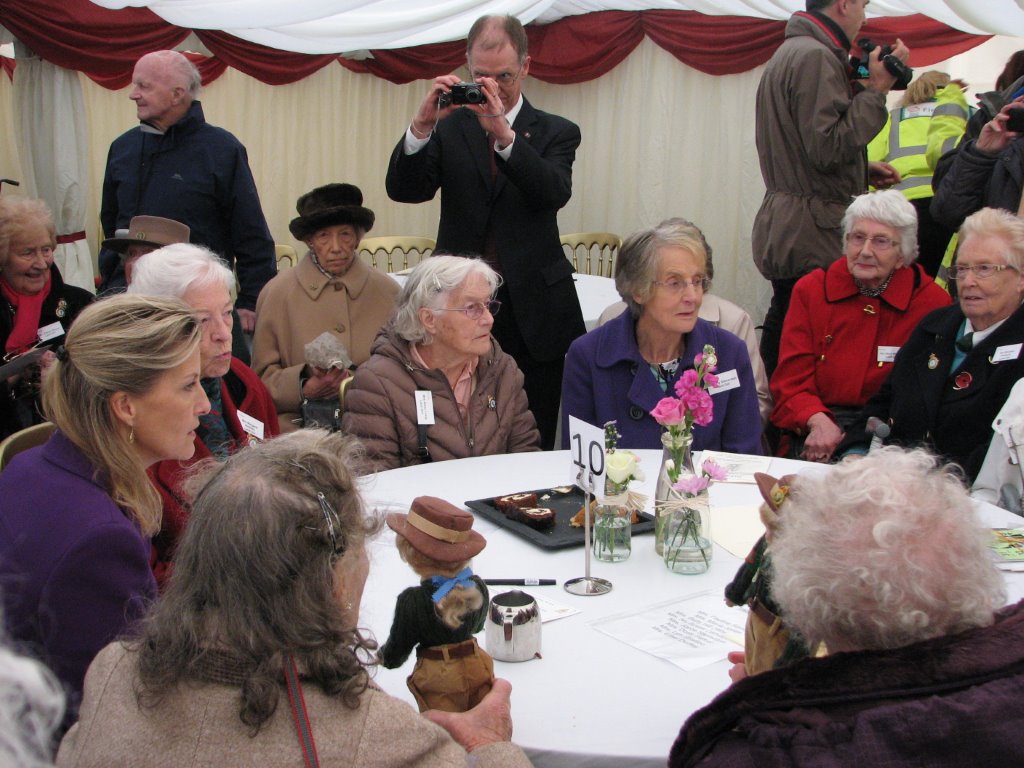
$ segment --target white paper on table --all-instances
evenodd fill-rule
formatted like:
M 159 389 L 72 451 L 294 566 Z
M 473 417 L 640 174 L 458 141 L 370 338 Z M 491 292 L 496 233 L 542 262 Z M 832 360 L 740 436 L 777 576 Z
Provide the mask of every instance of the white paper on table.
M 700 466 L 708 459 L 712 459 L 727 471 L 727 479 L 723 482 L 755 483 L 754 472 L 768 473 L 771 467 L 772 457 L 705 450 L 699 453 L 699 457 L 695 461 L 695 469 L 700 473 Z
M 744 559 L 765 530 L 759 514 L 759 505 L 741 505 L 737 506 L 713 506 L 710 513 L 712 539 L 716 543 L 738 558 Z
M 570 606 L 553 601 L 534 592 L 531 595 L 537 603 L 540 613 L 542 623 L 546 623 L 552 621 L 570 616 L 580 612 L 579 610 Z
M 726 607 L 721 593 L 703 592 L 692 596 L 651 606 L 638 612 L 621 614 L 596 621 L 591 625 L 596 629 L 628 645 L 665 660 L 687 672 L 725 659 L 729 652 L 742 648 L 747 611 L 746 607 Z

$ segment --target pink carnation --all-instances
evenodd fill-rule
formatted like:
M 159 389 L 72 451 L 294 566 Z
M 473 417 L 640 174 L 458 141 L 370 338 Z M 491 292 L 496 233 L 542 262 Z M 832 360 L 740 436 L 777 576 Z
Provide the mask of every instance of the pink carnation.
M 695 496 L 709 487 L 710 481 L 707 477 L 701 476 L 689 475 L 682 478 L 672 486 L 674 490 L 687 494 L 691 496 Z
M 724 481 L 727 477 L 727 470 L 712 459 L 708 459 L 702 463 L 702 472 L 712 480 L 719 481 Z
M 696 404 L 691 409 L 693 416 L 694 423 L 700 426 L 706 426 L 711 423 L 713 416 L 713 404 L 711 396 L 706 392 L 702 390 L 698 390 L 698 397 L 695 398 Z
M 663 426 L 673 426 L 681 424 L 684 420 L 685 414 L 682 401 L 675 398 L 667 397 L 661 399 L 650 413 L 657 423 Z
M 674 386 L 676 394 L 681 397 L 687 391 L 697 387 L 697 372 L 692 369 L 687 369 L 676 382 Z

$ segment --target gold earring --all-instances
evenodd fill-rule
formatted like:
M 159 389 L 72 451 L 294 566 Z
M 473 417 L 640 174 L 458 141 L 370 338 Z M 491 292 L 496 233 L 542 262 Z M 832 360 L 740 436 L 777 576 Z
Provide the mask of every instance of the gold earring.
M 128 440 L 129 444 L 134 444 L 135 440 L 134 431 L 134 427 L 131 427 L 129 436 Z

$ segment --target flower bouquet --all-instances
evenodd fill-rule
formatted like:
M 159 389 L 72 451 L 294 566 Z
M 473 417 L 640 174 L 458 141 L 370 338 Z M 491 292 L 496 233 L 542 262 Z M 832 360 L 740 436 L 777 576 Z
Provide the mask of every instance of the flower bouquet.
M 663 530 L 663 558 L 666 565 L 671 571 L 678 573 L 702 573 L 708 570 L 712 553 L 710 526 L 708 489 L 712 481 L 725 479 L 727 473 L 725 469 L 709 458 L 703 462 L 700 475 L 688 475 L 680 478 L 671 488 L 680 495 L 679 501 L 671 506 Z
M 631 540 L 632 520 L 634 511 L 644 508 L 645 499 L 642 495 L 629 490 L 629 481 L 644 479 L 638 464 L 638 458 L 633 452 L 616 448 L 619 435 L 613 420 L 605 424 L 605 445 L 606 449 L 605 472 L 605 498 L 595 507 L 593 550 L 594 555 L 599 561 L 618 562 L 627 559 L 631 553 Z
M 695 368 L 684 371 L 674 386 L 675 397 L 663 397 L 651 412 L 652 417 L 666 429 L 662 434 L 663 456 L 655 493 L 656 550 L 659 555 L 664 555 L 665 526 L 672 511 L 681 505 L 684 499 L 705 500 L 703 516 L 706 520 L 706 488 L 688 497 L 674 487 L 683 477 L 695 478 L 691 452 L 694 425 L 705 426 L 711 423 L 713 416 L 713 403 L 708 388 L 717 386 L 717 357 L 713 345 L 706 345 L 694 359 Z M 710 558 L 711 549 L 708 544 L 705 555 Z

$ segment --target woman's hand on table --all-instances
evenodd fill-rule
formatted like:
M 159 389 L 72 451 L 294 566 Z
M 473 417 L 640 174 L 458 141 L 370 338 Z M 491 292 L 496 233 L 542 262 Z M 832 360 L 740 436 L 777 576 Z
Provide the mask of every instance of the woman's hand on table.
M 494 743 L 511 741 L 512 729 L 510 698 L 512 686 L 506 679 L 496 678 L 491 690 L 475 708 L 463 713 L 455 713 L 436 710 L 429 710 L 423 713 L 425 717 L 448 731 L 452 738 L 469 752 L 481 747 Z
M 745 652 L 741 651 L 734 651 L 727 654 L 727 660 L 733 665 L 728 672 L 730 678 L 734 683 L 746 678 L 748 676 L 745 664 Z
M 304 382 L 302 389 L 302 396 L 313 399 L 320 399 L 338 397 L 340 382 L 351 375 L 350 371 L 346 369 L 331 368 L 327 370 L 311 366 L 310 371 L 312 375 Z
M 805 441 L 801 456 L 804 460 L 827 463 L 845 434 L 832 419 L 824 412 L 815 413 L 808 421 L 807 425 L 810 431 Z

